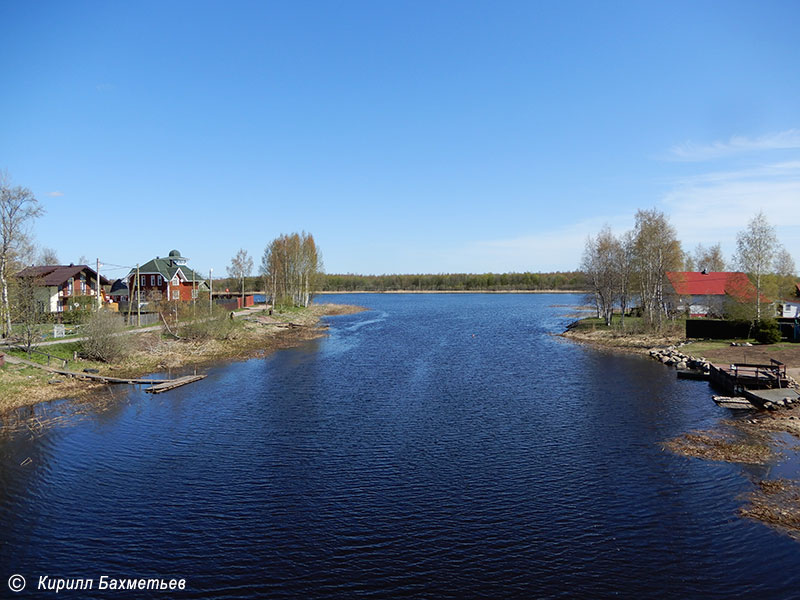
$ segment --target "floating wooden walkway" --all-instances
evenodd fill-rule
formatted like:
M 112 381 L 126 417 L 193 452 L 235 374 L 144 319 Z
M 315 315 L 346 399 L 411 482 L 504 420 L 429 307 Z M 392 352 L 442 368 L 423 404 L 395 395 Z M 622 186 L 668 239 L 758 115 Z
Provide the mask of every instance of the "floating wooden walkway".
M 724 408 L 735 410 L 752 410 L 756 408 L 747 398 L 739 397 L 712 396 L 713 399 L 716 404 Z
M 207 375 L 192 375 L 178 378 L 157 384 L 145 389 L 145 392 L 156 394 L 161 393 L 204 379 Z
M 49 367 L 35 362 L 20 358 L 7 355 L 5 357 L 7 362 L 15 364 L 22 364 L 44 370 L 51 373 L 68 377 L 111 384 L 150 385 L 144 390 L 151 393 L 160 393 L 203 379 L 207 375 L 194 375 L 170 379 L 138 378 L 119 378 L 91 373 L 74 371 Z

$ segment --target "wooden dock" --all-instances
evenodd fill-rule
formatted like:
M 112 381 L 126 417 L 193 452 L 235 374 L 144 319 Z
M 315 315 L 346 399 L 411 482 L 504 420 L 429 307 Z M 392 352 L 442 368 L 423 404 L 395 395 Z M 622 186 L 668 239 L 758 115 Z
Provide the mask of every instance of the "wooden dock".
M 756 408 L 748 399 L 741 397 L 734 397 L 718 396 L 716 395 L 711 397 L 716 404 L 724 408 L 735 410 L 752 410 Z
M 145 392 L 156 394 L 161 393 L 204 379 L 207 375 L 193 375 L 189 376 L 186 376 L 167 381 L 157 384 L 145 389 Z
M 779 361 L 771 359 L 769 364 L 760 364 L 738 363 L 726 365 L 712 364 L 710 368 L 709 379 L 712 386 L 730 396 L 743 396 L 746 390 L 760 390 L 778 388 L 785 388 L 789 385 L 785 365 Z
M 82 371 L 75 371 L 50 367 L 21 358 L 5 355 L 6 362 L 20 364 L 37 368 L 57 375 L 109 384 L 150 385 L 144 390 L 151 393 L 160 393 L 203 379 L 207 375 L 194 375 L 170 379 L 140 378 L 123 378 L 108 376 Z

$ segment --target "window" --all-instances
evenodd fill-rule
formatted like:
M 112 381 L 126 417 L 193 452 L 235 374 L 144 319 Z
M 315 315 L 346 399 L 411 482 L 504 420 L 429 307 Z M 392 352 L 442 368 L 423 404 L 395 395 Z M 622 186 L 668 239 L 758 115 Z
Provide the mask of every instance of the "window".
M 162 285 L 163 281 L 162 277 L 163 276 L 159 275 L 157 277 L 157 283 L 160 287 Z
M 172 293 L 172 299 L 175 300 L 180 300 L 180 290 L 178 289 L 174 289 Z
M 155 275 L 151 275 L 151 280 L 150 284 L 151 286 L 155 286 L 156 284 L 156 277 Z
M 145 275 L 141 275 L 141 280 L 140 285 L 145 286 L 146 284 L 146 277 Z

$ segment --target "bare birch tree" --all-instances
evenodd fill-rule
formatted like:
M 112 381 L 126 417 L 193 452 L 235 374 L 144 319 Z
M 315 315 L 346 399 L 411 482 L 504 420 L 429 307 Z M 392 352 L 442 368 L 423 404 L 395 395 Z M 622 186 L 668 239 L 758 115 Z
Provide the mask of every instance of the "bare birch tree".
M 45 247 L 40 249 L 37 255 L 36 260 L 36 264 L 41 266 L 50 265 L 55 265 L 59 264 L 59 259 L 55 250 L 51 248 Z
M 235 256 L 231 259 L 231 263 L 227 268 L 228 276 L 241 281 L 241 287 L 242 305 L 244 305 L 244 288 L 245 278 L 252 272 L 253 266 L 253 261 L 246 250 L 240 249 Z
M 283 234 L 276 238 L 266 247 L 261 261 L 260 272 L 268 283 L 271 292 L 273 305 L 309 306 L 313 292 L 317 289 L 319 275 L 322 269 L 321 257 L 312 235 L 304 233 Z
M 757 320 L 761 320 L 761 304 L 764 276 L 770 272 L 779 247 L 774 227 L 769 224 L 763 212 L 760 212 L 750 220 L 746 229 L 737 235 L 737 248 L 736 261 L 740 268 L 750 276 L 756 286 L 756 295 L 754 300 Z
M 785 248 L 781 247 L 776 254 L 774 262 L 774 269 L 777 280 L 777 293 L 778 299 L 785 299 L 791 296 L 796 288 L 796 280 L 797 272 L 794 260 L 789 252 Z
M 30 224 L 44 212 L 30 189 L 19 186 L 11 187 L 6 174 L 0 172 L 0 321 L 2 321 L 2 337 L 8 337 L 11 330 L 11 310 L 9 298 L 8 280 L 10 275 L 17 266 L 15 262 L 22 252 L 29 250 L 30 246 L 28 233 Z
M 656 209 L 637 211 L 635 218 L 634 239 L 634 260 L 638 279 L 644 319 L 651 328 L 660 329 L 667 314 L 667 306 L 665 290 L 666 272 L 679 269 L 683 261 L 683 254 L 675 231 L 665 215 Z
M 726 267 L 720 244 L 718 243 L 708 248 L 699 243 L 696 247 L 693 256 L 695 268 L 699 271 L 716 272 L 720 272 L 725 271 Z M 696 270 L 687 268 L 686 270 Z

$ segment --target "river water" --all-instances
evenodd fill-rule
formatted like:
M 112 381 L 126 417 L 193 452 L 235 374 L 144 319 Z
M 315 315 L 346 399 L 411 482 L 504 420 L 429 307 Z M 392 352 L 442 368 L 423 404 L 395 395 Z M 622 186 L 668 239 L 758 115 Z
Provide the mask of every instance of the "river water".
M 800 594 L 800 545 L 763 525 L 739 518 L 735 512 L 759 478 L 797 475 L 794 461 L 755 467 L 686 459 L 662 450 L 661 442 L 692 429 L 710 427 L 731 414 L 713 404 L 706 383 L 681 380 L 655 361 L 589 349 L 558 338 L 580 297 L 560 295 L 430 295 L 339 295 L 326 300 L 368 306 L 369 312 L 330 318 L 330 336 L 268 357 L 211 368 L 207 380 L 158 396 L 117 388 L 114 407 L 35 434 L 18 434 L 0 439 L 0 598 L 11 573 L 23 574 L 30 585 L 19 597 L 54 597 L 31 589 L 39 577 L 185 577 L 187 590 L 170 595 L 183 598 L 606 598 L 797 598 Z M 141 591 L 113 594 L 139 598 L 169 596 Z M 75 597 L 104 597 L 97 589 Z

